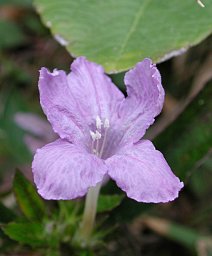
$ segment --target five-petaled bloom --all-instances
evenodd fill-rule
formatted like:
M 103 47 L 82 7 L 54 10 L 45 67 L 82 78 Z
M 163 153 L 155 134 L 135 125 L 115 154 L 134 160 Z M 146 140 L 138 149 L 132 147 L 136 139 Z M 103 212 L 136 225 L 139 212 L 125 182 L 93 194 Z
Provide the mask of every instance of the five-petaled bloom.
M 71 71 L 68 75 L 63 71 L 55 70 L 51 73 L 46 68 L 42 68 L 40 72 L 39 86 L 41 106 L 53 128 L 60 138 L 38 150 L 35 155 L 32 166 L 35 181 L 40 195 L 46 199 L 73 199 L 85 195 L 89 188 L 95 186 L 107 176 L 111 177 L 122 190 L 126 192 L 127 196 L 141 202 L 167 202 L 175 199 L 183 184 L 172 172 L 162 154 L 154 148 L 153 144 L 148 140 L 140 140 L 149 126 L 154 122 L 154 118 L 161 112 L 164 100 L 164 92 L 161 82 L 160 73 L 150 59 L 146 59 L 139 63 L 125 75 L 125 82 L 128 96 L 126 98 L 105 74 L 103 69 L 100 65 L 90 62 L 83 57 L 78 57 L 71 66 Z

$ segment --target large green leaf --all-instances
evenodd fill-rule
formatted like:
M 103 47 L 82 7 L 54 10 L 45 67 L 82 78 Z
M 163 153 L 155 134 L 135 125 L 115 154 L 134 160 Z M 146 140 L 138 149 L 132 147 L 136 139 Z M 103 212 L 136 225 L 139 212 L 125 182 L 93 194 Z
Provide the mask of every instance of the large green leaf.
M 35 188 L 34 187 L 23 175 L 20 171 L 16 171 L 13 187 L 16 197 L 18 203 L 22 211 L 28 219 L 33 220 L 40 220 L 41 217 L 44 216 L 45 212 L 45 207 L 44 203 L 37 193 Z
M 51 30 L 54 35 L 68 50 L 74 56 L 79 56 L 84 55 L 89 59 L 103 65 L 107 71 L 112 73 L 129 69 L 139 61 L 145 57 L 150 57 L 156 62 L 165 57 L 166 58 L 176 54 L 176 50 L 184 50 L 188 47 L 197 43 L 211 33 L 212 29 L 211 19 L 212 13 L 212 1 L 207 1 L 205 8 L 201 8 L 194 0 L 186 0 L 182 1 L 176 0 L 169 1 L 165 0 L 155 1 L 157 0 L 109 0 L 105 1 L 101 0 L 60 0 L 34 0 L 35 5 L 44 22 Z

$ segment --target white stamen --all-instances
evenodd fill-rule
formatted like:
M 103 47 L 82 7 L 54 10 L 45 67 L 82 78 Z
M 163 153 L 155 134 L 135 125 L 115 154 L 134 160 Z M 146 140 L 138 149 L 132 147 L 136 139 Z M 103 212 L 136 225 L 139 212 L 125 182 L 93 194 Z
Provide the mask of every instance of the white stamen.
M 90 131 L 90 135 L 91 135 L 93 141 L 97 140 L 96 139 L 96 134 L 92 131 Z
M 104 128 L 109 128 L 110 126 L 109 119 L 107 117 L 104 122 Z
M 91 135 L 93 141 L 101 139 L 101 133 L 100 132 L 96 130 L 95 134 L 93 131 L 90 131 L 90 135 Z
M 97 129 L 101 129 L 102 124 L 103 124 L 99 116 L 97 116 L 96 119 L 96 125 Z
M 101 133 L 100 132 L 96 130 L 96 134 L 95 132 L 96 138 L 97 140 L 101 139 Z
M 90 134 L 92 138 L 91 150 L 93 153 L 101 158 L 103 154 L 105 147 L 105 146 L 107 139 L 108 128 L 110 127 L 110 123 L 108 118 L 105 118 L 104 122 L 103 123 L 99 116 L 97 116 L 96 119 L 96 128 L 97 128 L 95 132 L 94 132 L 90 130 Z M 101 142 L 101 140 L 103 136 L 103 140 Z M 103 124 L 103 129 L 102 127 Z

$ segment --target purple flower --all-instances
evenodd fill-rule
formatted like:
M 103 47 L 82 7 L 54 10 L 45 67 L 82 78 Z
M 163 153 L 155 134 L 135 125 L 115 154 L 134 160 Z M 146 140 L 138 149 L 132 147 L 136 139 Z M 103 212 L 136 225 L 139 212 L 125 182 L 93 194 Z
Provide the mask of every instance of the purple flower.
M 159 72 L 150 59 L 146 59 L 138 64 L 124 76 L 128 96 L 125 98 L 121 91 L 111 82 L 110 78 L 105 75 L 102 67 L 94 63 L 88 61 L 83 57 L 78 57 L 71 66 L 72 72 L 67 75 L 64 71 L 55 70 L 51 73 L 46 68 L 42 68 L 40 72 L 39 86 L 41 106 L 53 128 L 60 138 L 38 150 L 34 158 L 32 166 L 35 182 L 41 196 L 47 199 L 73 199 L 85 195 L 89 187 L 95 186 L 108 175 L 113 179 L 122 190 L 126 192 L 127 196 L 140 202 L 165 202 L 173 200 L 178 196 L 179 190 L 183 187 L 183 183 L 173 174 L 162 154 L 154 148 L 153 144 L 147 140 L 140 140 L 149 126 L 154 122 L 154 118 L 161 112 L 164 100 L 164 93 Z

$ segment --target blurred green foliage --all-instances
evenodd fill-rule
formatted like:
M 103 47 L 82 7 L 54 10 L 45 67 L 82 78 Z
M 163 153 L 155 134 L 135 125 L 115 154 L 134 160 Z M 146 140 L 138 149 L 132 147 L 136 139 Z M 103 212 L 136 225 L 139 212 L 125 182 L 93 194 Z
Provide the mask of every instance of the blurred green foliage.
M 212 103 L 211 99 L 212 93 L 212 83 L 208 83 L 205 87 L 193 101 L 179 117 L 166 129 L 159 135 L 155 141 L 156 146 L 163 152 L 166 158 L 169 163 L 180 177 L 184 179 L 194 167 L 196 163 L 204 157 L 209 151 L 211 147 L 212 143 L 212 114 L 211 116 Z
M 0 33 L 1 37 L 0 46 L 0 50 L 7 48 L 17 47 L 17 46 L 21 45 L 25 42 L 25 38 L 24 34 L 20 28 L 19 27 L 19 26 L 14 23 L 10 21 L 6 21 L 2 20 L 0 22 Z M 8 32 L 9 30 L 9 34 Z
M 0 6 L 3 5 L 8 5 L 17 6 L 21 6 L 26 7 L 31 6 L 32 2 L 32 0 L 0 0 Z

